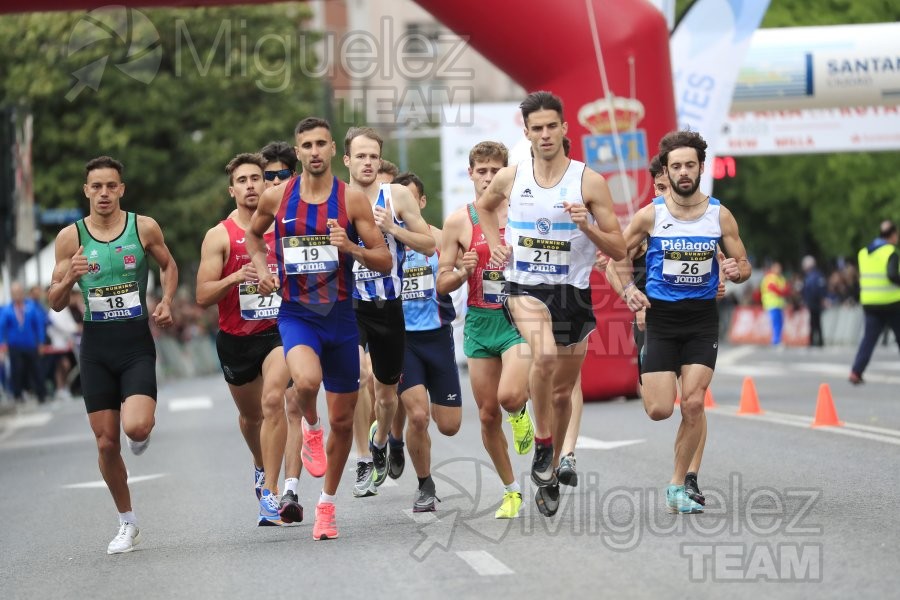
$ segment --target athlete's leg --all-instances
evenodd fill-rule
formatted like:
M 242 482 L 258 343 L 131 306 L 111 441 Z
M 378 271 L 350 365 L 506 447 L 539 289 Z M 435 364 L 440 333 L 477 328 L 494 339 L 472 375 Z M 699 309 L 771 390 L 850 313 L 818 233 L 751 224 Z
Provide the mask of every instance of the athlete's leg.
M 301 422 L 303 415 L 299 397 L 293 385 L 284 392 L 285 409 L 287 425 L 286 440 L 284 452 L 285 479 L 299 479 L 302 469 L 302 462 L 300 456 L 300 450 L 303 442 Z
M 580 431 L 580 427 L 583 413 L 583 394 L 581 386 L 581 376 L 580 371 L 574 384 L 571 395 L 571 414 L 566 432 L 564 441 L 561 448 L 561 457 L 570 453 L 574 453 L 576 442 Z
M 407 419 L 406 446 L 415 471 L 418 477 L 423 478 L 430 476 L 431 458 L 431 441 L 428 429 L 430 420 L 428 395 L 424 385 L 416 385 L 403 391 L 401 395 L 401 400 L 406 408 Z
M 248 383 L 240 386 L 228 384 L 228 386 L 238 411 L 239 428 L 253 457 L 254 465 L 260 469 L 264 468 L 260 437 L 260 432 L 263 419 L 263 414 L 260 400 L 263 387 L 263 380 L 260 376 Z
M 510 296 L 507 301 L 507 307 L 520 334 L 524 338 L 530 349 L 533 357 L 529 380 L 535 418 L 535 436 L 542 439 L 551 438 L 553 430 L 553 387 L 553 369 L 556 361 L 557 349 L 552 331 L 549 312 L 543 303 L 534 298 L 526 296 Z
M 577 344 L 571 346 L 558 348 L 558 355 L 553 373 L 553 437 L 563 443 L 556 444 L 554 448 L 553 465 L 557 465 L 570 425 L 572 410 L 572 398 L 574 386 L 579 379 L 580 373 L 587 347 L 587 338 Z
M 285 391 L 290 378 L 282 347 L 278 346 L 267 355 L 262 364 L 262 380 L 261 405 L 263 420 L 260 430 L 261 449 L 265 474 L 264 488 L 277 495 L 281 465 L 284 455 L 287 432 L 287 425 L 285 415 Z
M 353 435 L 358 457 L 363 458 L 369 457 L 370 453 L 368 447 L 368 435 L 372 420 L 373 404 L 369 390 L 374 388 L 370 358 L 360 345 L 359 349 L 360 363 L 360 376 L 359 395 L 354 414 Z
M 503 484 L 510 485 L 515 479 L 508 452 L 507 440 L 502 428 L 503 420 L 498 396 L 501 385 L 501 374 L 506 374 L 501 358 L 468 358 L 470 380 L 475 401 L 479 411 L 483 444 Z M 520 369 L 519 376 L 522 382 L 527 381 L 527 365 L 524 370 Z
M 692 459 L 701 440 L 703 429 L 704 395 L 712 379 L 713 371 L 710 367 L 700 364 L 682 365 L 682 375 L 683 395 L 681 403 L 682 420 L 675 440 L 675 466 L 671 484 L 682 485 Z
M 127 471 L 121 455 L 120 440 L 121 431 L 120 420 L 120 411 L 108 409 L 88 413 L 89 421 L 97 442 L 99 468 L 119 513 L 124 513 L 132 510 L 129 489 L 127 483 Z
M 689 466 L 688 471 L 694 473 L 699 473 L 700 468 L 707 438 L 707 420 L 705 410 L 701 412 L 700 419 L 701 433 L 699 442 L 696 450 L 694 453 Z

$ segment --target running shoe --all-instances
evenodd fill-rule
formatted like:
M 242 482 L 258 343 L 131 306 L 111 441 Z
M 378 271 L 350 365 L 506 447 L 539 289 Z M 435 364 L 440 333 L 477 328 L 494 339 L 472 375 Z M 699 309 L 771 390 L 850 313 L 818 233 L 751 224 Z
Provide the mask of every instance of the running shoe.
M 279 503 L 275 495 L 268 490 L 264 489 L 259 500 L 259 507 L 258 526 L 278 526 L 282 524 L 279 513 Z
M 319 502 L 316 507 L 315 517 L 315 521 L 313 529 L 313 538 L 318 541 L 329 539 L 335 539 L 339 537 L 335 519 L 335 504 L 328 502 Z
M 141 441 L 137 441 L 133 440 L 126 435 L 126 439 L 129 447 L 131 451 L 135 456 L 139 456 L 145 452 L 148 447 L 150 443 L 150 437 L 148 436 L 145 440 Z
M 387 477 L 387 445 L 380 449 L 375 446 L 374 440 L 377 430 L 377 422 L 373 422 L 368 437 L 370 451 L 372 454 L 375 472 L 374 482 L 376 487 L 381 485 Z
M 495 513 L 495 519 L 509 519 L 518 518 L 520 509 L 523 501 L 521 492 L 505 492 L 501 505 Z
M 576 470 L 576 459 L 574 453 L 571 452 L 561 458 L 559 466 L 557 470 L 557 476 L 560 484 L 575 487 L 578 485 L 578 478 Z
M 536 504 L 541 514 L 547 517 L 552 517 L 558 511 L 560 500 L 560 496 L 559 483 L 538 488 L 535 497 Z
M 703 507 L 687 496 L 684 485 L 676 485 L 672 484 L 667 487 L 666 494 L 666 502 L 669 512 L 685 514 L 702 512 Z
M 307 425 L 305 417 L 301 424 L 303 440 L 301 452 L 301 458 L 303 466 L 313 477 L 319 478 L 323 476 L 327 469 L 327 458 L 324 447 L 324 432 L 321 426 L 316 430 L 310 430 Z
M 254 482 L 255 493 L 258 500 L 261 500 L 262 491 L 265 481 L 265 475 L 264 470 L 254 466 Z
M 413 508 L 413 512 L 417 513 L 422 512 L 435 512 L 435 500 L 440 501 L 435 494 L 436 490 L 434 480 L 429 476 L 427 480 L 421 485 L 421 487 L 417 490 Z
M 848 380 L 851 384 L 855 385 L 859 385 L 865 383 L 861 375 L 855 372 L 851 371 L 850 376 L 849 374 Z
M 280 501 L 278 513 L 283 523 L 300 523 L 303 519 L 303 508 L 299 503 L 297 494 L 287 489 L 283 494 Z
M 535 443 L 534 448 L 534 456 L 531 471 L 531 479 L 535 485 L 542 487 L 556 484 L 556 478 L 554 470 L 552 466 L 553 454 L 553 449 L 552 445 L 544 445 L 539 443 Z
M 378 491 L 374 481 L 374 466 L 372 462 L 357 462 L 357 471 L 356 482 L 353 489 L 353 495 L 356 497 L 367 497 L 376 495 Z
M 507 420 L 511 425 L 513 436 L 515 450 L 517 454 L 524 455 L 528 453 L 532 450 L 534 443 L 534 427 L 527 409 L 527 403 L 518 414 L 510 414 Z
M 108 545 L 107 553 L 110 555 L 115 554 L 131 552 L 134 548 L 141 540 L 140 532 L 136 524 L 125 522 L 120 525 L 118 533 Z
M 697 478 L 697 473 L 692 472 L 688 472 L 685 477 L 684 488 L 685 486 L 685 492 L 690 499 L 705 507 L 705 498 L 699 488 Z
M 398 479 L 403 473 L 405 466 L 405 454 L 404 449 L 405 445 L 402 440 L 396 440 L 392 437 L 389 437 L 388 448 L 388 475 L 393 479 Z

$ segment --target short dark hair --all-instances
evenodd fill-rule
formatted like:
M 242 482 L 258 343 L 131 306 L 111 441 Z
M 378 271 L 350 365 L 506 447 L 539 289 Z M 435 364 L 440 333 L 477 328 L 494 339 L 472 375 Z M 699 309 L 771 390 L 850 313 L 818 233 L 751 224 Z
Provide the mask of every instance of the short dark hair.
M 400 173 L 399 169 L 396 164 L 386 159 L 381 159 L 381 165 L 376 173 L 381 174 L 389 174 L 392 178 L 396 178 Z
M 880 238 L 887 238 L 894 234 L 898 232 L 897 224 L 890 220 L 886 220 L 881 223 L 880 228 Z
M 648 169 L 651 177 L 654 180 L 661 175 L 664 171 L 663 167 L 660 161 L 659 155 L 654 155 L 650 161 Z
M 317 117 L 307 117 L 300 121 L 295 128 L 295 136 L 317 128 L 324 128 L 330 132 L 331 130 L 331 126 L 327 120 Z
M 121 180 L 124 170 L 124 166 L 120 161 L 108 156 L 102 156 L 91 159 L 85 164 L 85 180 L 90 172 L 94 170 L 111 168 L 117 171 Z
M 358 137 L 367 137 L 377 142 L 379 146 L 379 155 L 383 148 L 383 140 L 379 134 L 372 127 L 353 127 L 348 130 L 344 140 L 344 154 L 348 156 L 350 155 L 350 147 L 353 140 Z
M 266 162 L 262 155 L 257 153 L 240 153 L 230 160 L 225 167 L 225 171 L 229 178 L 229 183 L 233 185 L 233 172 L 240 166 L 247 164 L 252 164 L 258 166 L 262 172 L 265 168 Z
M 259 152 L 267 164 L 275 162 L 280 162 L 284 164 L 293 172 L 296 170 L 298 159 L 294 147 L 285 142 L 279 141 L 274 141 L 265 145 Z
M 485 141 L 477 143 L 470 151 L 469 156 L 469 164 L 470 168 L 474 166 L 476 162 L 483 162 L 494 159 L 500 160 L 504 167 L 508 165 L 509 152 L 505 145 L 501 143 L 492 141 Z
M 527 126 L 528 116 L 532 113 L 541 110 L 553 110 L 557 112 L 562 122 L 563 118 L 563 105 L 561 99 L 550 92 L 546 91 L 538 91 L 530 94 L 523 100 L 519 107 L 521 109 L 523 120 Z
M 411 183 L 415 185 L 418 191 L 420 196 L 425 196 L 425 191 L 423 181 L 418 176 L 411 172 L 403 172 L 394 179 L 393 183 L 400 185 L 407 186 Z
M 568 137 L 564 137 L 563 140 L 562 145 L 564 153 L 565 156 L 568 157 L 570 153 L 571 147 L 571 141 Z
M 674 131 L 667 134 L 663 137 L 659 144 L 659 156 L 660 164 L 664 167 L 668 167 L 668 156 L 670 152 L 675 149 L 685 147 L 694 148 L 697 153 L 698 160 L 701 165 L 705 162 L 707 143 L 698 132 L 686 130 L 684 131 Z

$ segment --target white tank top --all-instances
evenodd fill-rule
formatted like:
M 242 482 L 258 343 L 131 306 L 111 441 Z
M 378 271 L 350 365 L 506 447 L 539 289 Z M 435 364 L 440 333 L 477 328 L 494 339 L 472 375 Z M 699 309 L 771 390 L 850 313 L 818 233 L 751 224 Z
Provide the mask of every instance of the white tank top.
M 585 165 L 581 162 L 572 160 L 560 181 L 552 188 L 541 188 L 534 179 L 532 158 L 519 163 L 509 199 L 508 223 L 505 232 L 506 243 L 512 247 L 513 252 L 505 273 L 506 280 L 526 285 L 549 284 L 555 285 L 568 284 L 581 289 L 588 289 L 591 270 L 595 261 L 595 247 L 592 241 L 580 230 L 563 208 L 563 202 L 583 203 L 582 182 Z M 590 224 L 595 221 L 589 216 Z
M 355 284 L 353 293 L 355 299 L 368 301 L 379 300 L 392 300 L 400 297 L 402 289 L 402 265 L 405 254 L 405 246 L 397 241 L 394 236 L 384 233 L 383 237 L 392 257 L 392 266 L 390 272 L 386 275 L 369 269 L 361 263 L 354 261 L 353 268 Z M 386 207 L 386 203 L 390 203 L 392 217 L 396 225 L 403 227 L 403 222 L 399 220 L 394 209 L 391 194 L 391 184 L 385 183 L 380 186 L 379 195 L 372 209 L 376 206 Z M 362 240 L 358 243 L 363 246 Z

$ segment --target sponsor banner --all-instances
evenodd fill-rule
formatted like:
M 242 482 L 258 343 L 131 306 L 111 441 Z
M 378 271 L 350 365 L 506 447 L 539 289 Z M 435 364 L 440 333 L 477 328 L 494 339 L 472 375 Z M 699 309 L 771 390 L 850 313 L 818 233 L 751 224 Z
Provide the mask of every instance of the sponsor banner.
M 900 26 L 897 22 L 876 24 L 762 29 L 754 34 L 736 84 L 732 106 L 732 111 L 789 109 L 887 104 L 895 105 L 900 97 L 900 51 L 897 44 Z
M 739 0 L 698 0 L 691 5 L 671 36 L 670 51 L 675 88 L 678 128 L 700 132 L 710 147 L 706 157 L 706 167 L 701 180 L 701 189 L 708 193 L 712 191 L 712 178 L 714 171 L 714 149 L 718 148 L 717 138 L 728 113 L 739 72 L 751 39 L 769 5 L 769 0 L 746 2 Z
M 770 345 L 772 338 L 771 322 L 768 313 L 761 306 L 739 306 L 734 309 L 729 326 L 728 337 L 729 342 L 735 344 L 747 344 Z M 809 346 L 809 312 L 804 308 L 797 310 L 786 308 L 784 312 L 784 321 L 782 333 L 782 343 L 787 346 Z
M 725 124 L 716 150 L 718 154 L 737 156 L 768 155 L 803 153 L 870 151 L 888 151 L 900 149 L 900 105 L 870 106 L 819 109 L 757 111 L 732 113 Z

